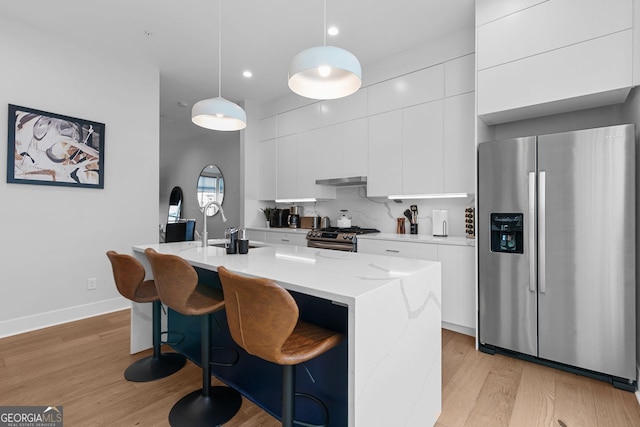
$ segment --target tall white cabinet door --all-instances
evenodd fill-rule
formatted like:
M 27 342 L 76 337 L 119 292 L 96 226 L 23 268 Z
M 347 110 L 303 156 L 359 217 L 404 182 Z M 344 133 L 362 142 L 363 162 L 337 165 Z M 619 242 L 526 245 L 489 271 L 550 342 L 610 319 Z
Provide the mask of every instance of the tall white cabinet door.
M 316 151 L 314 158 L 314 162 L 322 162 L 322 166 L 317 168 L 317 179 L 329 179 L 342 177 L 342 158 L 341 148 L 343 144 L 342 129 L 342 124 L 327 126 L 316 130 L 315 136 L 316 140 Z M 321 153 L 329 153 L 330 155 L 324 155 Z
M 475 294 L 475 251 L 473 247 L 469 246 L 438 245 L 438 259 L 441 263 L 442 273 L 442 321 L 453 324 L 475 329 L 476 325 Z
M 312 197 L 315 192 L 315 182 L 318 170 L 317 163 L 318 165 L 317 149 L 320 138 L 321 129 L 310 130 L 299 134 L 297 153 L 297 189 L 296 194 L 301 197 Z
M 289 198 L 293 198 L 297 197 L 297 160 L 298 134 L 295 134 L 277 138 L 277 199 Z
M 362 118 L 346 122 L 340 125 L 342 129 L 342 139 L 339 153 L 341 154 L 342 160 L 342 177 L 361 176 L 368 176 L 368 137 L 369 133 L 368 124 L 368 118 Z
M 475 96 L 474 92 L 446 98 L 444 102 L 444 193 L 474 193 L 475 161 L 474 111 Z
M 373 197 L 377 196 L 381 197 L 402 192 L 402 110 L 396 110 L 390 112 L 369 117 L 369 161 L 367 189 L 367 195 Z
M 402 190 L 401 194 L 420 194 L 441 193 L 443 189 L 443 108 L 442 100 L 403 109 L 403 123 Z
M 275 200 L 277 193 L 277 139 L 271 139 L 269 140 L 263 141 L 258 144 L 258 157 L 259 161 L 258 168 L 258 200 Z

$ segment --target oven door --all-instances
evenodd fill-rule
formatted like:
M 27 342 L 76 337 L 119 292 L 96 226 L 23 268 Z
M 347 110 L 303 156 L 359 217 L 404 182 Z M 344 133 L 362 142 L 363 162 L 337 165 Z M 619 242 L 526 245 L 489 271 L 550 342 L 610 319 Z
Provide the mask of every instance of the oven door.
M 351 252 L 355 252 L 355 245 L 350 242 L 332 242 L 312 240 L 308 240 L 307 246 L 311 248 L 317 248 L 335 250 L 346 251 Z

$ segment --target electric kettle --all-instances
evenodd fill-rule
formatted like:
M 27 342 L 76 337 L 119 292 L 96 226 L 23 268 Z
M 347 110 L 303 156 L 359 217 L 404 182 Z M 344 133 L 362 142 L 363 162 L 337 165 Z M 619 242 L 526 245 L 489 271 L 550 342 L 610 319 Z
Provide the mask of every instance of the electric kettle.
M 342 213 L 340 217 L 338 218 L 337 223 L 337 227 L 340 228 L 347 228 L 351 227 L 351 218 L 347 216 L 347 210 L 341 210 Z

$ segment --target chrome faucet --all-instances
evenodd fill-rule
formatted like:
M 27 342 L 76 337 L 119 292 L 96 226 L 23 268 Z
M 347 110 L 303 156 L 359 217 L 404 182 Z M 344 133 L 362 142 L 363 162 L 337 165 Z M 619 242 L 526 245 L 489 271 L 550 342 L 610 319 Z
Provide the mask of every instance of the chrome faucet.
M 209 202 L 204 206 L 203 211 L 203 230 L 202 243 L 202 247 L 207 247 L 208 245 L 207 219 L 207 211 L 211 205 L 216 205 L 218 208 L 222 218 L 222 221 L 226 223 L 227 219 L 224 214 L 223 208 L 222 208 L 221 204 L 214 200 Z

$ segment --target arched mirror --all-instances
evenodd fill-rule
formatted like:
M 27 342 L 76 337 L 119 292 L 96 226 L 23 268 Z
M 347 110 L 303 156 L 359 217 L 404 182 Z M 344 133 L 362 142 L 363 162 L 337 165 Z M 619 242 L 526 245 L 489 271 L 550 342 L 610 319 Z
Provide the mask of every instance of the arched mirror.
M 224 197 L 224 178 L 220 169 L 215 165 L 207 165 L 202 170 L 198 178 L 197 187 L 197 198 L 201 212 L 210 201 L 215 201 L 222 205 Z M 206 214 L 208 216 L 213 216 L 217 214 L 219 210 L 216 205 L 211 205 Z
M 183 201 L 183 194 L 181 189 L 178 185 L 172 189 L 170 194 L 169 203 L 168 223 L 174 223 L 179 221 L 182 213 L 181 209 Z

